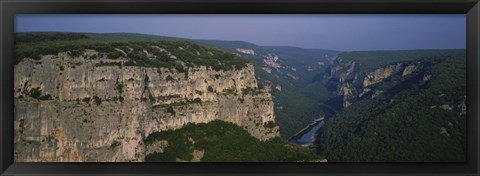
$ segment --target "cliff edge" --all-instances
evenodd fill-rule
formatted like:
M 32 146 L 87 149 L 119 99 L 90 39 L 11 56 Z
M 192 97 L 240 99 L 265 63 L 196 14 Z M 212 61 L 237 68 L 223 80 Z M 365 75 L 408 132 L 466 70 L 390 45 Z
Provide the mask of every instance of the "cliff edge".
M 223 59 L 229 53 L 214 52 L 187 42 L 175 43 L 175 51 L 165 48 L 166 43 L 156 46 L 152 42 L 147 49 L 116 44 L 114 49 L 108 52 L 95 48 L 70 51 L 62 51 L 51 53 L 30 54 L 18 61 L 14 68 L 15 154 L 15 162 L 70 162 L 83 161 L 94 162 L 125 161 L 144 161 L 147 147 L 144 141 L 149 135 L 155 132 L 177 129 L 189 123 L 205 123 L 215 120 L 231 122 L 246 129 L 251 135 L 261 140 L 266 140 L 279 136 L 278 127 L 274 124 L 275 118 L 272 97 L 268 89 L 258 87 L 252 64 L 248 63 L 242 66 L 236 66 L 226 69 L 199 64 L 193 59 L 201 59 L 203 52 L 207 52 L 209 58 Z M 161 59 L 177 64 L 174 68 L 145 64 Z M 191 55 L 183 56 L 178 54 L 187 52 Z M 143 56 L 140 60 L 136 57 L 139 53 Z M 187 62 L 186 57 L 195 61 Z M 162 53 L 169 57 L 160 57 Z M 192 58 L 195 54 L 199 58 Z

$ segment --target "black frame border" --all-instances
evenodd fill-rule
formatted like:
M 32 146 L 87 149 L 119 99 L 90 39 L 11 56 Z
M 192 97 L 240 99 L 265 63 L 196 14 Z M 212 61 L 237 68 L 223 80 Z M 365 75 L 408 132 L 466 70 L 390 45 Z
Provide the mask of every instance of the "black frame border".
M 408 174 L 437 175 L 479 175 L 480 141 L 479 129 L 480 129 L 478 104 L 480 99 L 479 88 L 480 65 L 478 60 L 480 55 L 479 35 L 480 31 L 480 3 L 476 0 L 439 0 L 435 1 L 419 0 L 274 0 L 246 0 L 242 1 L 232 0 L 127 0 L 105 0 L 101 1 L 89 0 L 37 0 L 0 0 L 0 52 L 1 56 L 0 65 L 0 99 L 0 174 L 5 175 L 84 175 L 88 174 L 109 175 L 256 175 L 317 175 L 321 174 L 336 175 L 404 175 Z M 14 15 L 22 13 L 89 14 L 233 14 L 387 14 L 466 14 L 467 22 L 467 125 L 468 132 L 467 138 L 467 163 L 313 163 L 13 163 L 13 63 L 14 47 L 13 43 L 14 25 Z

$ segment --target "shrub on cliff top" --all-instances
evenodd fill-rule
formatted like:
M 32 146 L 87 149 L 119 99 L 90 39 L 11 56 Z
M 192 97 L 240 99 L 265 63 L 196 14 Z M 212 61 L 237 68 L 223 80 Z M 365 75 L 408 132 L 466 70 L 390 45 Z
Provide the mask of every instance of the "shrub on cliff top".
M 84 97 L 86 98 L 83 98 L 82 102 L 83 100 L 83 102 L 88 103 L 90 102 L 90 98 L 88 97 Z
M 116 140 L 115 141 L 114 140 L 110 146 L 110 148 L 114 148 L 121 145 L 121 142 L 120 142 Z
M 243 95 L 246 95 L 252 92 L 254 90 L 250 87 L 245 87 L 247 88 L 242 88 L 242 91 Z
M 175 79 L 170 75 L 169 74 L 166 78 L 167 81 L 175 81 Z
M 94 103 L 97 105 L 100 105 L 102 102 L 102 100 L 97 96 L 93 96 Z
M 170 113 L 175 116 L 176 112 L 174 110 L 172 106 L 170 106 L 167 108 L 167 112 Z
M 52 100 L 52 96 L 48 94 L 47 94 L 45 95 L 44 95 L 38 98 L 40 100 Z
M 123 93 L 123 89 L 124 85 L 120 83 L 117 83 L 116 89 L 119 93 Z
M 276 123 L 272 121 L 269 121 L 263 125 L 265 128 L 273 128 L 277 126 L 277 124 Z
M 214 92 L 214 90 L 212 86 L 208 86 L 207 90 L 210 92 Z
M 42 93 L 41 92 L 40 87 L 35 87 L 37 88 L 32 88 L 29 93 L 30 97 L 37 99 L 40 98 L 40 97 Z
M 29 93 L 29 96 L 36 99 L 41 100 L 52 100 L 52 96 L 48 94 L 42 95 L 42 91 L 41 91 L 40 87 L 36 87 L 36 88 L 31 89 Z
M 196 103 L 201 103 L 202 102 L 200 98 L 196 98 L 191 102 Z
M 126 52 L 128 61 L 123 66 L 162 67 L 175 69 L 179 72 L 185 72 L 185 68 L 183 64 L 188 67 L 197 66 L 206 66 L 217 71 L 224 70 L 242 69 L 247 66 L 249 60 L 231 53 L 223 51 L 218 49 L 206 47 L 186 41 L 158 40 L 113 40 L 109 41 L 80 38 L 72 38 L 72 40 L 48 40 L 41 42 L 21 43 L 16 43 L 15 48 L 15 65 L 26 58 L 39 59 L 44 55 L 56 55 L 61 52 L 65 52 L 73 57 L 79 57 L 88 49 L 94 50 L 110 59 L 116 59 L 124 55 L 115 49 L 117 48 Z M 96 57 L 90 57 L 90 59 L 96 59 Z

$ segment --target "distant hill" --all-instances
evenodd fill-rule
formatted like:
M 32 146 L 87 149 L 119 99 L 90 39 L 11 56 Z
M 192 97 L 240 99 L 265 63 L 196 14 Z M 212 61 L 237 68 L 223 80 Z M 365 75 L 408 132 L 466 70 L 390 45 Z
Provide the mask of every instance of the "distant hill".
M 346 63 L 351 61 L 355 61 L 359 63 L 363 71 L 368 72 L 374 69 L 381 67 L 390 63 L 392 63 L 428 57 L 443 56 L 450 55 L 448 56 L 457 55 L 465 55 L 465 49 L 438 49 L 436 50 L 405 50 L 383 51 L 363 51 L 341 52 L 337 57 L 341 59 L 338 63 Z

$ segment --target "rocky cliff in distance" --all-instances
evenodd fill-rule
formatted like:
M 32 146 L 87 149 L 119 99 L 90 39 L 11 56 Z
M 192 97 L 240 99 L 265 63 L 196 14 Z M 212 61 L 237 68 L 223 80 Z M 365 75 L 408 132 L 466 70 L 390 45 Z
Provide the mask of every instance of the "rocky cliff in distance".
M 126 66 L 127 59 L 109 59 L 95 50 L 88 50 L 78 57 L 74 57 L 65 52 L 52 55 L 45 55 L 38 59 L 24 59 L 14 67 L 15 104 L 15 162 L 32 162 L 43 161 L 56 162 L 79 161 L 99 162 L 120 161 L 144 161 L 146 150 L 144 139 L 154 132 L 180 128 L 188 123 L 206 123 L 217 119 L 234 123 L 244 128 L 253 136 L 263 140 L 279 136 L 278 126 L 265 125 L 274 122 L 275 118 L 270 90 L 258 88 L 251 63 L 239 70 L 214 70 L 205 66 L 189 67 L 186 73 L 181 73 L 174 69 L 136 66 Z
M 340 62 L 342 58 L 335 58 L 334 63 L 329 69 L 327 69 L 323 79 L 331 90 L 336 90 L 336 94 L 343 97 L 343 107 L 346 108 L 359 98 L 369 95 L 374 96 L 382 93 L 382 90 L 372 90 L 371 86 L 381 82 L 394 75 L 400 75 L 401 77 L 405 77 L 411 74 L 419 68 L 421 64 L 420 62 L 406 62 L 406 61 L 390 64 L 366 73 L 360 68 L 360 64 L 354 61 L 350 61 L 345 63 Z
M 409 50 L 387 51 L 356 51 L 339 53 L 336 57 L 333 58 L 331 64 L 324 73 L 317 75 L 315 81 L 321 80 L 325 84 L 329 91 L 334 91 L 338 95 L 337 99 L 343 101 L 343 103 L 335 103 L 337 108 L 350 106 L 354 102 L 360 99 L 369 98 L 385 93 L 386 89 L 389 85 L 381 84 L 387 82 L 390 86 L 412 77 L 421 77 L 414 80 L 417 80 L 425 78 L 424 83 L 433 76 L 428 73 L 428 69 L 434 66 L 432 64 L 439 63 L 444 56 L 464 57 L 464 50 L 460 49 L 448 49 L 446 50 Z
M 339 67 L 338 74 L 330 74 L 331 89 L 343 89 L 337 98 L 347 98 L 344 102 L 348 107 L 343 109 L 327 120 L 318 133 L 316 140 L 316 150 L 321 155 L 325 155 L 329 162 L 465 162 L 466 143 L 465 139 L 466 131 L 466 70 L 466 56 L 464 52 L 452 50 L 446 51 L 437 51 L 430 56 L 418 58 L 412 57 L 419 51 L 398 51 L 396 56 L 388 56 L 389 52 L 379 51 L 359 52 L 352 54 L 349 61 L 336 63 L 332 68 Z M 361 69 L 360 73 L 350 72 L 348 68 L 356 67 L 356 62 Z M 338 82 L 337 87 L 332 86 L 338 80 L 347 80 L 343 82 Z M 355 74 L 362 75 L 355 79 Z M 389 63 L 384 60 L 391 58 Z M 339 107 L 341 103 L 337 103 Z

